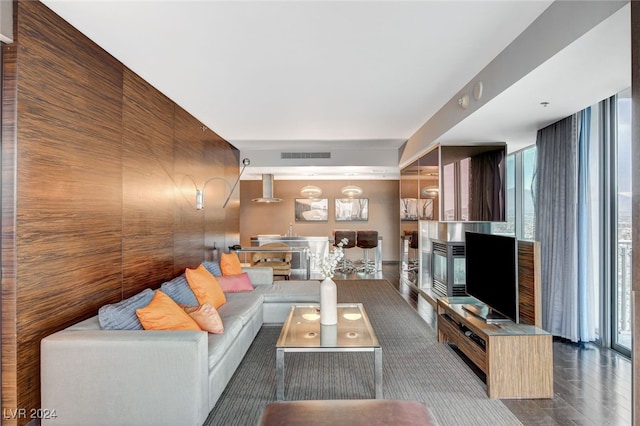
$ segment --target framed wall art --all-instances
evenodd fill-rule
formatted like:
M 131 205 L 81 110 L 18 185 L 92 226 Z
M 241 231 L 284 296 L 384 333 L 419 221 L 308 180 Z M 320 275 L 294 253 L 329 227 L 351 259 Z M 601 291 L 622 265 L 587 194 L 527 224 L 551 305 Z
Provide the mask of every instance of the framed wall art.
M 426 199 L 420 199 L 419 202 L 420 210 L 419 212 L 420 220 L 433 220 L 434 216 L 433 208 L 434 206 L 434 200 L 430 198 Z
M 328 199 L 310 199 L 304 198 L 304 199 L 295 199 L 295 220 L 302 222 L 317 222 L 328 221 Z
M 428 220 L 432 220 L 434 216 L 433 208 L 434 204 L 434 199 L 401 198 L 400 203 L 400 216 L 401 220 L 407 221 Z
M 345 198 L 341 199 L 335 199 L 335 221 L 368 221 L 368 198 Z
M 400 219 L 407 221 L 418 221 L 418 198 L 402 198 L 400 201 Z

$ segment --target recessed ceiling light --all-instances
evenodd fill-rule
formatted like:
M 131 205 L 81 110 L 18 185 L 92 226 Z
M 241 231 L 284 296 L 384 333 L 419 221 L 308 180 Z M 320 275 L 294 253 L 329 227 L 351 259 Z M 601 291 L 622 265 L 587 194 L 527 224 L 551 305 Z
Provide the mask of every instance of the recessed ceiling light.
M 458 104 L 461 109 L 467 109 L 469 105 L 469 95 L 466 93 L 464 93 L 458 100 Z
M 473 96 L 474 100 L 478 101 L 479 100 L 482 98 L 483 90 L 483 83 L 482 81 L 478 81 L 474 86 L 473 91 Z

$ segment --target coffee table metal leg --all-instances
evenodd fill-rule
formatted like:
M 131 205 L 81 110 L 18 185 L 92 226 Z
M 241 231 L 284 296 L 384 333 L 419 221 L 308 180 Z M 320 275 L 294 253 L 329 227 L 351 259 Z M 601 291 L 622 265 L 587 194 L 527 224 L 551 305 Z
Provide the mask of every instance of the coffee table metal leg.
M 374 349 L 374 356 L 375 380 L 374 378 L 375 384 L 375 399 L 383 399 L 383 377 L 382 372 L 383 374 L 382 365 L 382 349 L 378 347 Z
M 276 397 L 278 401 L 284 400 L 284 348 L 277 348 L 276 353 L 276 375 L 277 393 Z

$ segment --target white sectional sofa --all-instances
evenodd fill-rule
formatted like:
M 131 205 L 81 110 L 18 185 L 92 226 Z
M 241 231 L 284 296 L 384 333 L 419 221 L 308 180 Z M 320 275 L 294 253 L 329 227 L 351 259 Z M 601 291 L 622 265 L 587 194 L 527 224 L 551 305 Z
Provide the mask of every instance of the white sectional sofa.
M 292 303 L 319 303 L 319 283 L 315 281 L 273 281 L 271 268 L 242 268 L 248 273 L 255 290 L 248 292 L 226 294 L 227 302 L 218 309 L 225 327 L 224 334 L 212 334 L 200 331 L 102 330 L 97 315 L 44 338 L 41 343 L 41 406 L 55 411 L 56 417 L 42 421 L 42 425 L 202 425 L 234 373 L 262 325 L 266 323 L 283 323 Z

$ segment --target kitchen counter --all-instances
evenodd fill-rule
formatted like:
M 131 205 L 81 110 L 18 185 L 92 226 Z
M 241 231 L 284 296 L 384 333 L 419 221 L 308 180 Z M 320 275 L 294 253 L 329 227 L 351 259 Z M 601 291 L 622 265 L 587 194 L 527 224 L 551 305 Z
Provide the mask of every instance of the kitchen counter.
M 259 235 L 250 238 L 251 247 L 258 247 L 268 243 L 278 242 L 286 244 L 292 247 L 303 247 L 308 248 L 309 253 L 314 253 L 318 257 L 324 256 L 328 253 L 330 245 L 333 244 L 333 239 L 328 237 L 310 236 L 290 236 L 268 235 Z M 323 275 L 313 260 L 309 264 L 310 271 L 306 270 L 307 261 L 297 256 L 292 257 L 292 278 L 296 279 L 304 279 L 309 276 L 312 279 L 322 279 Z
M 318 258 L 327 255 L 331 246 L 333 245 L 334 241 L 333 237 L 319 236 L 292 236 L 270 235 L 259 235 L 250 238 L 252 247 L 258 247 L 265 244 L 275 242 L 285 243 L 291 247 L 307 247 L 310 253 L 315 253 Z M 299 258 L 292 259 L 292 275 L 296 275 L 300 277 L 309 276 L 313 279 L 323 279 L 322 273 L 314 261 L 310 262 L 311 271 L 308 275 L 304 267 L 305 262 L 301 262 Z M 382 236 L 378 236 L 378 245 L 374 250 L 374 257 L 377 272 L 382 270 Z M 356 247 L 347 250 L 351 252 L 354 250 L 363 250 Z

